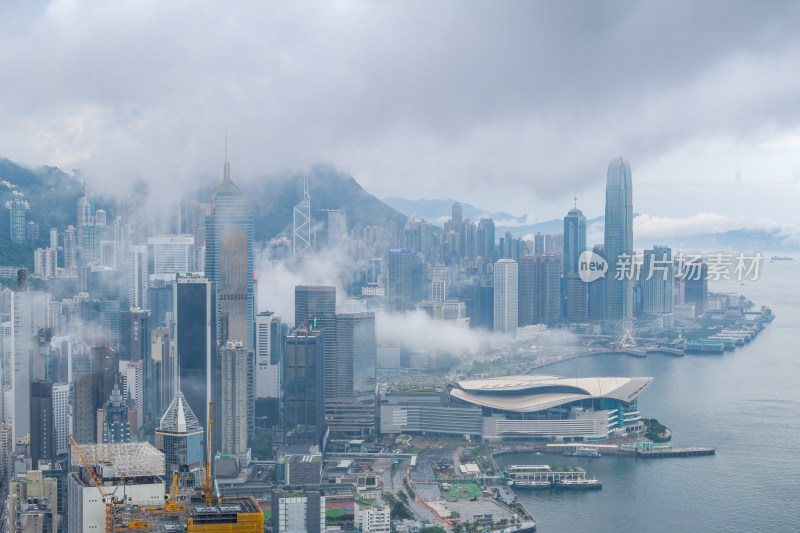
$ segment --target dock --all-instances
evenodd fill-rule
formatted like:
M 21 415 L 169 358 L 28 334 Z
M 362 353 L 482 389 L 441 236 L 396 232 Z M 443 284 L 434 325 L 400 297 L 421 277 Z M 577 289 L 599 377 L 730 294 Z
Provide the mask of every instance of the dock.
M 651 450 L 637 450 L 636 454 L 639 457 L 650 458 L 673 457 L 681 457 L 694 456 L 711 455 L 715 454 L 715 447 L 691 446 L 685 447 L 673 447 L 655 448 Z

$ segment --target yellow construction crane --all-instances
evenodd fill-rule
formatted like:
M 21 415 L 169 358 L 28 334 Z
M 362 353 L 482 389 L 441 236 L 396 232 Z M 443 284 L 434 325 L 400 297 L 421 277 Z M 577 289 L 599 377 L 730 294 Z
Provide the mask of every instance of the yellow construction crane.
M 177 501 L 178 478 L 178 474 L 174 473 L 170 492 L 166 504 L 162 507 L 158 508 L 158 512 L 171 513 L 180 513 L 186 511 L 186 507 Z
M 214 402 L 209 400 L 208 415 L 208 434 L 206 446 L 206 457 L 204 463 L 204 496 L 205 504 L 208 508 L 216 498 L 212 493 L 213 487 L 211 468 L 212 442 L 214 417 L 213 415 L 214 409 Z
M 84 467 L 89 474 L 94 484 L 100 493 L 101 497 L 101 501 L 105 504 L 106 512 L 106 525 L 105 529 L 106 533 L 112 533 L 114 530 L 115 503 L 114 497 L 119 487 L 125 478 L 125 475 L 123 475 L 111 494 L 107 494 L 102 481 L 97 475 L 93 467 L 89 465 L 88 461 L 82 452 L 79 446 L 72 435 L 68 435 L 68 439 L 79 457 Z

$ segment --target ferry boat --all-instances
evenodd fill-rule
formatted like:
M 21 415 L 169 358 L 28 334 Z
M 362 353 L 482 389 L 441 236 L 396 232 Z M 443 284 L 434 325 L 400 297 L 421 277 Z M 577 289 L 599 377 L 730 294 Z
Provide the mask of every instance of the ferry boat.
M 512 480 L 509 484 L 515 489 L 550 489 L 553 485 L 551 481 L 547 480 Z
M 793 257 L 783 256 L 777 256 L 777 255 L 771 257 L 771 261 L 782 261 L 793 260 Z
M 564 479 L 558 480 L 554 483 L 555 488 L 570 490 L 586 490 L 601 489 L 602 485 L 600 481 L 596 479 Z

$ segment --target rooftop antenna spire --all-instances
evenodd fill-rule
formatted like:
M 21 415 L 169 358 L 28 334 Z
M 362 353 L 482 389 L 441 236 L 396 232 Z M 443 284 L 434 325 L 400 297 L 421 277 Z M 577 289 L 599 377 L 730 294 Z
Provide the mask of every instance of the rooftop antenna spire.
M 577 209 L 577 198 L 575 194 L 574 199 L 574 208 Z
M 224 180 L 230 180 L 230 165 L 228 161 L 228 143 L 227 124 L 225 130 L 225 151 L 224 174 Z

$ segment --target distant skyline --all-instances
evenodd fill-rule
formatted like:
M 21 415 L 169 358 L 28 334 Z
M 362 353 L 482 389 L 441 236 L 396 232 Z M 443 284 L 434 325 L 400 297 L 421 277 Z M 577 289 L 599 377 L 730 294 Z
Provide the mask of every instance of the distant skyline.
M 359 2 L 268 4 L 253 1 L 228 5 L 190 2 L 124 1 L 111 3 L 65 0 L 30 2 L 11 0 L 0 5 L 0 67 L 7 82 L 0 86 L 1 156 L 31 166 L 49 165 L 82 169 L 98 191 L 124 193 L 137 178 L 148 182 L 154 202 L 190 188 L 202 179 L 218 180 L 224 158 L 224 132 L 227 127 L 233 176 L 241 187 L 260 176 L 326 163 L 352 175 L 376 197 L 455 198 L 487 209 L 548 220 L 566 215 L 574 195 L 589 219 L 603 212 L 606 164 L 619 155 L 629 160 L 635 177 L 633 206 L 655 230 L 710 224 L 725 229 L 785 225 L 800 228 L 800 212 L 793 206 L 800 189 L 800 79 L 795 67 L 800 63 L 800 3 L 704 2 L 585 2 L 581 3 Z M 170 194 L 153 195 L 168 186 Z

